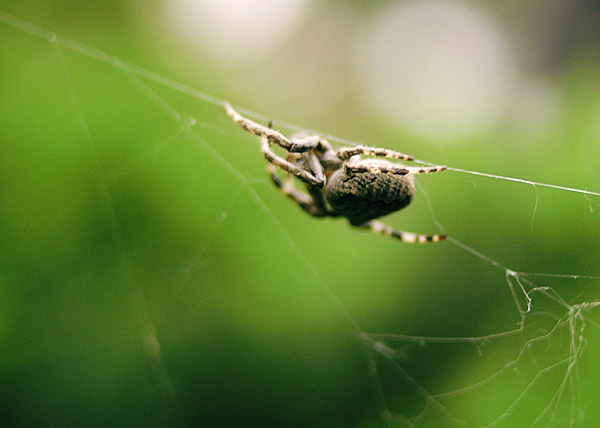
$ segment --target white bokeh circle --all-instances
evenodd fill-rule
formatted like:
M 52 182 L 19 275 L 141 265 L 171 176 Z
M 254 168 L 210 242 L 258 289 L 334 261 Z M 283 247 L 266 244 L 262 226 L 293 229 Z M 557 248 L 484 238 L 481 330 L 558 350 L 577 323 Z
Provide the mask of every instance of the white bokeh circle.
M 266 56 L 279 46 L 297 28 L 304 16 L 308 5 L 308 0 L 254 0 L 250 1 L 240 0 L 170 0 L 166 2 L 168 24 L 173 33 L 191 44 L 200 46 L 225 62 L 240 63 L 256 60 Z
M 515 86 L 516 66 L 510 46 L 493 21 L 488 17 L 463 3 L 432 0 L 409 3 L 392 4 L 377 15 L 358 42 L 357 65 L 361 94 L 368 106 L 407 132 L 428 140 L 456 142 L 487 130 L 504 114 Z

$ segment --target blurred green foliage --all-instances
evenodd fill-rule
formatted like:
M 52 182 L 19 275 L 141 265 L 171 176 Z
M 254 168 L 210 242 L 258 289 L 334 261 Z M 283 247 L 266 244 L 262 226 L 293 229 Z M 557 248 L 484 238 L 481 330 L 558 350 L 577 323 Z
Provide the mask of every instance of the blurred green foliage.
M 216 104 L 155 82 L 0 22 L 0 421 L 6 426 L 376 426 L 382 423 L 368 371 L 364 347 L 356 331 L 442 337 L 473 337 L 514 330 L 521 320 L 503 272 L 451 243 L 412 247 L 352 229 L 342 221 L 310 219 L 276 191 L 268 181 L 256 139 L 243 134 Z M 436 233 L 435 218 L 450 235 L 516 271 L 598 275 L 599 198 L 453 172 L 419 179 L 423 190 L 414 206 L 385 220 L 400 229 Z M 467 169 L 598 191 L 600 77 L 597 45 L 583 44 L 551 81 L 564 98 L 558 121 L 550 130 L 535 134 L 507 125 L 486 136 L 487 141 L 440 149 L 414 140 L 401 149 L 420 158 Z M 129 17 L 136 2 L 4 2 L 0 10 L 177 80 L 190 73 L 176 69 L 181 53 L 153 52 L 154 33 Z M 539 382 L 532 381 L 544 368 L 568 356 L 569 334 L 568 327 L 530 350 L 532 358 L 477 389 L 444 403 L 451 414 L 473 426 L 489 424 L 514 404 L 502 426 L 530 426 L 560 387 L 565 371 L 551 371 Z M 397 352 L 401 366 L 432 394 L 472 386 L 517 358 L 527 336 L 523 334 L 477 353 L 471 345 L 402 345 Z M 597 426 L 600 375 L 594 362 L 600 337 L 591 311 L 583 357 L 577 360 L 578 391 L 567 390 L 555 413 L 555 426 L 567 426 L 572 393 L 585 411 L 581 426 Z M 416 417 L 426 404 L 409 380 L 377 357 L 382 385 L 391 412 Z M 553 287 L 569 304 L 599 301 L 598 280 L 530 278 L 536 285 Z M 402 141 L 395 131 L 365 112 L 350 125 L 356 141 Z M 223 69 L 208 63 L 192 85 L 221 98 L 230 95 Z M 319 119 L 317 126 L 340 126 L 361 103 L 359 99 Z M 533 305 L 562 318 L 566 309 L 537 294 Z M 524 318 L 533 331 L 551 330 L 554 324 L 532 315 Z M 449 422 L 434 411 L 417 424 L 430 427 Z

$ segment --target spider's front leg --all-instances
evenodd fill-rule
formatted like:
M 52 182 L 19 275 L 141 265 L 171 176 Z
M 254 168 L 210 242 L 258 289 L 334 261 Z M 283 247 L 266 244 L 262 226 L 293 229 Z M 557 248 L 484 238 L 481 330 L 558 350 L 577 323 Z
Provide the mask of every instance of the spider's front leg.
M 258 136 L 265 137 L 270 141 L 291 152 L 301 153 L 313 150 L 321 145 L 321 139 L 317 137 L 310 137 L 294 139 L 289 139 L 278 131 L 271 128 L 271 126 L 265 126 L 258 123 L 239 114 L 228 102 L 224 102 L 223 105 L 227 113 L 234 122 L 238 124 L 241 128 L 250 133 Z
M 424 235 L 396 230 L 378 221 L 373 220 L 360 225 L 354 225 L 357 227 L 367 229 L 375 233 L 394 238 L 406 243 L 419 243 L 438 242 L 443 240 L 447 237 L 444 235 Z
M 294 187 L 293 180 L 293 175 L 289 174 L 288 179 L 284 181 L 278 174 L 276 168 L 273 164 L 269 163 L 267 166 L 267 170 L 271 179 L 277 188 L 285 195 L 299 205 L 302 210 L 314 217 L 324 217 L 328 215 L 322 201 L 317 202 L 313 197 L 299 191 Z
M 313 154 L 303 154 L 303 158 L 306 157 L 309 163 L 309 167 L 311 171 L 303 169 L 297 165 L 286 160 L 275 154 L 270 147 L 270 142 L 266 136 L 261 136 L 261 149 L 267 161 L 276 166 L 297 177 L 309 185 L 319 188 L 322 188 L 325 182 L 324 172 L 320 169 L 316 169 L 316 173 L 312 173 L 312 167 L 317 168 L 312 158 Z
M 342 160 L 347 160 L 354 156 L 363 154 L 364 155 L 379 157 L 385 157 L 403 160 L 414 160 L 413 156 L 408 155 L 398 152 L 383 148 L 379 148 L 362 146 L 358 146 L 354 147 L 346 147 L 342 148 L 337 151 L 337 156 Z
M 346 172 L 350 174 L 355 173 L 380 173 L 398 175 L 413 175 L 433 173 L 447 169 L 447 166 L 434 166 L 430 167 L 418 166 L 408 166 L 400 164 L 396 164 L 387 162 L 370 162 L 367 160 L 363 160 L 354 162 L 351 160 L 343 164 L 343 166 Z

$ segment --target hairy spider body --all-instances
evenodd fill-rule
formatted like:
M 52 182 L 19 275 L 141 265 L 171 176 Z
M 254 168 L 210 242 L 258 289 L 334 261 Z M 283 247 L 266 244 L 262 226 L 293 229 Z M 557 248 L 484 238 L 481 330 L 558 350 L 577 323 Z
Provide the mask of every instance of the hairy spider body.
M 411 156 L 383 148 L 358 146 L 354 147 L 344 147 L 334 151 L 328 141 L 318 136 L 298 134 L 289 138 L 268 126 L 261 125 L 239 114 L 226 102 L 224 106 L 228 115 L 245 130 L 261 138 L 261 149 L 265 158 L 268 162 L 267 167 L 273 183 L 286 195 L 295 202 L 307 213 L 316 217 L 345 217 L 353 226 L 363 228 L 410 243 L 438 242 L 444 239 L 444 235 L 422 235 L 396 230 L 376 220 L 380 217 L 397 211 L 409 205 L 415 195 L 414 175 L 432 173 L 446 169 L 445 165 L 428 167 L 408 166 L 391 162 L 383 158 L 406 160 L 414 160 Z M 273 143 L 288 151 L 287 160 L 279 156 L 270 147 Z M 294 186 L 293 176 L 302 181 L 306 186 L 308 193 L 299 192 Z M 289 174 L 287 180 L 283 180 L 277 172 L 276 166 Z M 380 159 L 361 159 L 360 155 L 373 156 Z
M 402 209 L 411 203 L 415 192 L 413 175 L 402 175 L 384 174 L 376 172 L 348 173 L 344 168 L 340 168 L 330 176 L 324 189 L 324 195 L 327 202 L 335 213 L 348 219 L 352 225 L 359 226 L 367 222 Z M 381 165 L 390 164 L 384 160 L 377 160 Z M 377 161 L 372 159 L 369 163 L 374 163 Z

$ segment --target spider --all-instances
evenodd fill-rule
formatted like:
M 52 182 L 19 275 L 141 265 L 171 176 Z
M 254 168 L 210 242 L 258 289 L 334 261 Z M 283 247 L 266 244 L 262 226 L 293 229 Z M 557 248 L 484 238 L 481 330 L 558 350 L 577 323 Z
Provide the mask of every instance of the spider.
M 444 239 L 445 235 L 424 235 L 396 230 L 376 220 L 380 217 L 397 211 L 409 205 L 415 194 L 414 175 L 427 174 L 444 170 L 447 166 L 407 166 L 382 159 L 361 159 L 360 155 L 411 161 L 414 157 L 387 149 L 363 146 L 343 147 L 334 152 L 328 141 L 318 136 L 303 134 L 297 134 L 289 138 L 272 128 L 272 124 L 264 126 L 239 114 L 229 103 L 225 102 L 224 107 L 231 119 L 247 132 L 259 136 L 261 140 L 261 149 L 267 162 L 267 170 L 275 186 L 296 203 L 307 213 L 315 217 L 345 217 L 352 226 L 365 229 L 409 243 L 437 242 Z M 293 176 L 305 183 L 308 194 L 297 190 L 294 186 Z M 287 159 L 280 157 L 272 149 L 272 143 L 288 151 Z M 276 166 L 288 173 L 287 180 L 283 180 L 277 172 Z

